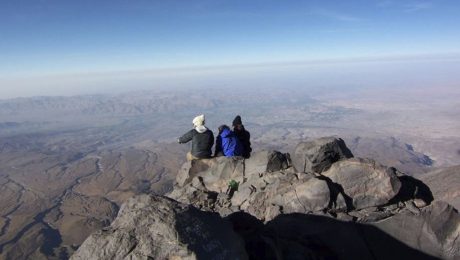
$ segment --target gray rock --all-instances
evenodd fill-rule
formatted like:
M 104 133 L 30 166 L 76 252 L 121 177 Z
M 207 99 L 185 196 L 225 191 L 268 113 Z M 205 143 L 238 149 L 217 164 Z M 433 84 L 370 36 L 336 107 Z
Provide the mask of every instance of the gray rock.
M 237 212 L 225 218 L 233 223 L 234 229 L 240 236 L 244 238 L 246 245 L 246 249 L 250 259 L 297 259 L 308 260 L 331 259 L 337 259 L 337 257 L 327 248 L 323 246 L 318 247 L 315 239 L 311 238 L 301 238 L 299 239 L 293 236 L 294 240 L 287 237 L 277 236 L 270 227 L 269 227 L 256 218 L 244 212 Z
M 347 201 L 342 193 L 337 193 L 337 197 L 336 196 L 335 200 L 331 201 L 332 203 L 333 208 L 337 211 L 347 211 L 348 209 Z M 337 192 L 337 189 L 333 189 L 336 191 Z
M 285 154 L 275 151 L 261 151 L 252 154 L 251 158 L 247 159 L 240 157 L 218 157 L 210 159 L 193 160 L 193 161 L 184 163 L 179 172 L 176 178 L 176 186 L 180 187 L 184 187 L 198 178 L 203 186 L 208 190 L 220 193 L 225 193 L 231 180 L 241 183 L 247 178 L 254 174 L 274 172 L 286 169 L 290 167 L 290 158 L 289 154 Z M 194 187 L 198 186 L 195 180 Z
M 343 221 L 350 222 L 352 222 L 354 219 L 354 217 L 342 212 L 338 212 L 340 213 L 337 213 L 336 219 Z
M 229 212 L 228 207 L 243 209 L 263 219 L 265 215 L 272 217 L 276 216 L 275 212 L 281 211 L 276 209 L 281 205 L 273 205 L 274 208 L 270 208 L 270 203 L 271 194 L 278 192 L 276 189 L 281 183 L 282 188 L 288 190 L 292 184 L 292 180 L 297 178 L 293 172 L 288 170 L 290 163 L 289 155 L 274 151 L 262 151 L 253 154 L 250 159 L 221 157 L 202 160 L 195 160 L 184 164 L 178 174 L 175 187 L 167 196 L 183 203 L 187 203 L 192 204 L 200 209 L 218 212 L 222 215 L 228 215 Z M 231 180 L 237 181 L 239 188 L 234 191 L 229 191 L 229 184 Z M 230 201 L 225 201 L 221 199 L 216 200 L 214 194 L 224 194 Z M 272 193 L 264 192 L 265 188 Z M 268 207 L 271 212 L 265 212 Z M 286 172 L 280 172 L 280 170 L 287 170 Z
M 405 203 L 406 209 L 410 211 L 414 214 L 416 215 L 420 214 L 420 209 L 416 207 L 414 203 L 411 201 L 406 201 Z
M 414 201 L 413 202 L 415 206 L 419 208 L 423 208 L 423 207 L 427 206 L 427 204 L 424 200 L 420 199 L 414 199 Z
M 276 151 L 261 151 L 252 154 L 250 158 L 245 160 L 245 175 L 248 176 L 255 174 L 270 172 L 274 172 L 286 169 L 291 166 L 290 154 L 286 154 Z
M 292 156 L 292 162 L 295 168 L 299 172 L 313 172 L 320 173 L 328 169 L 334 162 L 353 157 L 353 155 L 350 150 L 346 147 L 345 143 L 341 138 L 325 137 L 298 144 Z
M 415 214 L 408 210 L 379 222 L 372 224 L 376 227 L 409 246 L 432 256 L 444 259 L 460 259 L 460 216 L 454 208 L 445 202 L 439 201 L 435 201 L 430 205 L 423 208 L 420 212 Z
M 387 203 L 398 194 L 401 184 L 393 168 L 385 167 L 369 159 L 352 158 L 334 163 L 328 171 L 322 173 L 322 175 L 328 178 L 334 183 L 340 185 L 346 195 L 351 198 L 353 205 L 355 209 L 360 209 L 368 207 L 383 205 Z
M 231 224 L 215 213 L 200 211 L 192 206 L 188 206 L 167 198 L 150 195 L 142 195 L 131 198 L 123 204 L 117 217 L 110 227 L 92 234 L 81 246 L 70 259 L 78 259 L 247 259 L 243 241 L 233 230 Z
M 242 182 L 244 177 L 244 172 L 245 168 L 244 163 L 244 159 L 239 157 L 216 157 L 218 158 L 208 159 L 194 160 L 190 162 L 186 162 L 181 168 L 176 178 L 177 186 L 183 187 L 191 182 L 195 178 L 200 178 L 201 182 L 206 188 L 208 190 L 220 193 L 222 192 L 226 192 L 230 180 L 234 180 L 238 182 Z
M 279 206 L 283 207 L 283 211 L 286 213 L 307 213 L 311 212 L 320 211 L 327 208 L 329 204 L 330 200 L 330 191 L 326 182 L 317 178 L 312 178 L 304 182 L 293 185 L 288 191 L 281 195 L 282 200 L 278 202 Z
M 422 174 L 419 176 L 420 180 L 427 184 L 430 188 L 435 199 L 444 201 L 450 204 L 457 209 L 460 210 L 460 165 L 451 167 L 438 169 L 426 174 Z
M 341 139 L 324 138 L 299 145 L 296 151 L 297 162 L 303 172 L 297 172 L 291 167 L 289 155 L 274 151 L 255 152 L 250 159 L 221 157 L 184 163 L 179 173 L 173 190 L 167 195 L 179 202 L 163 197 L 145 195 L 132 198 L 122 206 L 118 216 L 111 226 L 90 236 L 72 257 L 74 259 L 304 259 L 460 259 L 460 217 L 457 211 L 446 203 L 433 200 L 430 189 L 421 181 L 367 159 L 353 158 Z M 237 188 L 228 189 L 231 179 L 238 183 Z
M 272 154 L 283 154 L 275 152 L 260 152 L 250 159 L 245 161 L 222 157 L 212 159 L 199 163 L 197 162 L 188 169 L 188 184 L 176 187 L 168 196 L 184 203 L 190 203 L 201 209 L 215 211 L 227 216 L 229 205 L 249 213 L 264 221 L 268 221 L 282 213 L 311 213 L 325 210 L 346 211 L 352 208 L 358 209 L 385 204 L 399 192 L 399 180 L 391 169 L 376 164 L 372 161 L 361 159 L 350 159 L 337 162 L 330 169 L 317 179 L 314 174 L 296 173 L 285 169 L 282 171 L 266 172 L 271 158 L 280 158 Z M 239 181 L 239 188 L 228 196 L 231 203 L 216 200 L 209 192 L 220 193 L 225 193 L 231 179 Z M 279 163 L 274 165 L 285 167 L 287 164 Z M 377 219 L 377 216 L 371 219 Z M 284 160 L 276 160 L 280 162 Z
M 190 171 L 192 166 L 192 162 L 190 161 L 188 161 L 182 165 L 176 177 L 176 185 L 180 186 L 180 187 L 184 186 L 186 182 L 188 182 L 192 179 L 190 176 Z
M 280 241 L 279 247 L 288 251 L 293 249 L 283 247 L 283 241 L 291 241 L 295 243 L 301 243 L 304 247 L 309 248 L 316 253 L 320 252 L 327 253 L 330 257 L 311 259 L 367 259 L 371 260 L 380 259 L 415 259 L 420 260 L 424 259 L 431 260 L 440 259 L 429 254 L 418 245 L 413 246 L 397 236 L 392 235 L 399 232 L 413 236 L 408 240 L 422 239 L 428 243 L 428 232 L 422 231 L 420 225 L 413 226 L 408 223 L 405 227 L 403 222 L 393 230 L 395 233 L 390 233 L 374 225 L 367 223 L 363 224 L 354 222 L 349 222 L 347 214 L 339 217 L 340 221 L 330 217 L 313 214 L 286 214 L 280 215 L 273 220 L 267 223 L 264 230 L 264 234 L 269 233 L 271 237 L 276 237 L 275 241 Z M 441 234 L 445 227 L 440 230 L 435 230 L 433 236 Z M 441 240 L 431 240 L 431 243 L 440 245 Z M 421 216 L 414 216 L 417 223 L 420 220 Z M 450 244 L 445 247 L 452 249 L 455 245 Z M 392 218 L 387 218 L 381 222 L 387 221 Z M 419 237 L 418 234 L 423 234 L 423 238 Z M 453 256 L 448 258 L 454 258 L 459 256 Z M 394 224 L 389 224 L 390 228 Z M 408 229 L 412 227 L 415 229 Z M 297 248 L 294 250 L 301 250 Z
M 371 222 L 375 222 L 389 217 L 393 215 L 394 214 L 390 211 L 374 207 L 370 207 L 359 211 L 354 211 L 347 213 L 354 217 L 356 222 L 365 223 Z
M 450 259 L 459 258 L 457 238 L 459 235 L 458 212 L 439 202 L 429 205 L 433 200 L 430 189 L 422 182 L 410 176 L 405 175 L 392 168 L 383 166 L 370 159 L 348 158 L 352 156 L 341 139 L 324 138 L 305 144 L 299 145 L 296 156 L 304 172 L 298 173 L 290 166 L 289 155 L 276 152 L 267 151 L 256 153 L 249 160 L 238 160 L 222 157 L 184 165 L 183 177 L 178 177 L 178 183 L 169 195 L 182 202 L 192 204 L 203 210 L 216 212 L 231 219 L 235 230 L 245 239 L 248 256 L 253 258 L 320 259 L 324 258 L 343 259 L 434 259 L 438 257 Z M 229 193 L 225 191 L 231 179 L 239 181 L 238 189 Z M 253 225 L 257 226 L 256 230 L 249 231 Z M 245 219 L 249 223 L 239 223 Z M 235 214 L 243 214 L 238 217 L 234 218 Z
M 331 205 L 330 191 L 327 182 L 319 179 L 313 176 L 305 177 L 299 179 L 296 174 L 292 173 L 275 172 L 265 175 L 259 176 L 254 174 L 242 184 L 231 200 L 233 206 L 239 206 L 240 209 L 250 213 L 263 221 L 268 221 L 280 214 L 285 213 L 305 213 L 321 211 L 327 208 Z

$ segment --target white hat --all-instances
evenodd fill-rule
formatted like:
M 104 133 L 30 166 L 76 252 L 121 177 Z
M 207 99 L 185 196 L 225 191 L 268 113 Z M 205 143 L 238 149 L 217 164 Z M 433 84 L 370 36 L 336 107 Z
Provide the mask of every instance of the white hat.
M 192 122 L 195 127 L 204 125 L 205 121 L 205 117 L 204 115 L 200 115 L 196 117 L 195 117 Z

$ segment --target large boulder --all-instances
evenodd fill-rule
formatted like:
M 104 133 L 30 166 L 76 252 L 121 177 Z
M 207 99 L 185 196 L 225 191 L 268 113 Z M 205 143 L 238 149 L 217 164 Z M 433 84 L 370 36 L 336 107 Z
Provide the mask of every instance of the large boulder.
M 443 259 L 460 259 L 460 216 L 454 208 L 445 202 L 439 201 L 435 201 L 429 206 L 424 208 L 417 212 L 406 210 L 390 218 L 374 223 L 373 225 L 398 240 L 403 242 L 410 247 L 435 257 Z M 374 246 L 374 250 L 384 251 L 386 248 L 382 240 L 364 232 L 364 237 Z
M 224 156 L 211 159 L 206 159 L 194 160 L 184 163 L 179 172 L 176 178 L 177 186 L 182 187 L 192 182 L 194 178 L 199 180 L 207 189 L 216 192 L 226 192 L 230 180 L 234 180 L 238 182 L 243 182 L 245 167 L 244 165 L 245 161 L 243 157 L 222 157 Z
M 307 176 L 304 174 L 299 175 L 292 172 L 275 172 L 273 173 L 266 173 L 259 175 L 252 175 L 245 181 L 233 195 L 231 199 L 231 205 L 237 207 L 241 210 L 247 212 L 263 221 L 268 221 L 283 213 L 306 213 L 322 211 L 327 208 L 330 202 L 330 191 L 326 182 L 313 176 Z
M 397 226 L 399 231 L 395 229 L 393 233 L 389 233 L 371 224 L 364 224 L 347 221 L 340 221 L 330 217 L 310 214 L 282 214 L 266 224 L 263 235 L 267 236 L 274 237 L 277 242 L 276 246 L 283 247 L 283 242 L 289 242 L 286 251 L 291 251 L 293 247 L 291 245 L 300 243 L 316 252 L 328 253 L 331 257 L 327 258 L 313 258 L 316 259 L 336 259 L 340 260 L 355 259 L 371 260 L 380 259 L 404 259 L 433 260 L 440 259 L 439 251 L 433 251 L 422 248 L 428 244 L 418 244 L 408 243 L 404 240 L 400 240 L 398 236 L 394 236 L 398 231 L 413 236 L 409 239 L 415 242 L 418 239 L 425 241 L 430 239 L 433 236 L 424 231 L 422 226 L 412 226 L 407 222 L 407 226 L 401 225 Z M 443 240 L 432 240 L 431 244 L 441 243 Z M 458 259 L 458 253 L 455 257 L 450 256 L 446 259 Z M 415 216 L 414 218 L 418 223 L 420 217 Z M 409 225 L 415 229 L 408 229 Z M 307 258 L 294 258 L 297 259 L 309 259 Z
M 378 206 L 386 204 L 397 195 L 401 187 L 401 183 L 396 174 L 396 170 L 393 168 L 383 166 L 370 159 L 351 158 L 334 163 L 329 169 L 321 174 L 330 179 L 331 182 L 338 185 L 342 190 L 345 196 L 352 200 L 353 207 L 356 209 L 360 209 L 368 207 Z
M 288 168 L 291 166 L 289 154 L 284 154 L 277 151 L 261 151 L 252 154 L 251 158 L 247 159 L 240 157 L 219 157 L 208 159 L 193 160 L 183 164 L 176 178 L 176 186 L 180 187 L 184 187 L 193 182 L 200 182 L 207 190 L 219 193 L 226 192 L 230 181 L 233 180 L 239 183 L 243 183 L 243 181 L 251 175 L 262 173 L 280 171 Z
M 325 137 L 298 144 L 292 156 L 292 163 L 298 172 L 313 172 L 320 173 L 328 169 L 334 162 L 353 157 L 353 155 L 350 150 L 346 147 L 345 143 L 342 139 L 333 137 Z
M 431 205 L 415 211 L 403 207 L 398 213 L 373 223 L 359 223 L 348 221 L 339 221 L 327 215 L 311 214 L 281 214 L 266 223 L 244 212 L 236 212 L 223 219 L 216 214 L 202 211 L 166 198 L 149 195 L 143 195 L 131 199 L 123 205 L 117 218 L 110 227 L 89 237 L 70 259 L 247 259 L 248 255 L 252 259 L 425 259 L 429 260 L 440 259 L 458 259 L 460 255 L 460 218 L 456 210 L 444 202 L 434 201 Z M 315 179 L 306 177 L 305 183 Z
M 308 260 L 331 259 L 337 259 L 337 255 L 328 248 L 322 244 L 319 248 L 316 238 L 310 237 L 304 237 L 298 238 L 294 236 L 278 236 L 273 230 L 271 226 L 266 225 L 255 217 L 243 212 L 236 212 L 225 218 L 232 222 L 234 230 L 244 239 L 247 253 L 250 259 L 297 259 Z
M 295 173 L 290 165 L 289 155 L 274 151 L 263 151 L 256 153 L 249 159 L 245 159 L 220 157 L 207 160 L 197 160 L 185 163 L 177 178 L 178 182 L 173 189 L 167 196 L 186 204 L 191 204 L 200 209 L 218 212 L 223 216 L 242 210 L 249 213 L 263 221 L 268 221 L 280 214 L 291 212 L 304 213 L 322 211 L 330 205 L 330 193 L 329 186 L 326 181 L 316 178 L 313 174 Z M 229 190 L 229 183 L 232 179 L 239 184 L 234 190 Z
M 416 213 L 404 209 L 401 213 L 379 222 L 367 224 L 339 221 L 331 217 L 311 214 L 282 214 L 265 224 L 255 217 L 243 212 L 236 212 L 223 219 L 216 214 L 202 211 L 166 198 L 149 195 L 143 195 L 131 199 L 123 205 L 118 217 L 111 226 L 90 236 L 70 259 L 248 259 L 338 259 L 458 259 L 459 242 L 455 239 L 459 236 L 459 220 L 458 213 L 445 203 L 436 202 Z
M 459 247 L 460 233 L 458 212 L 447 204 L 435 201 L 429 187 L 415 178 L 404 174 L 391 167 L 386 167 L 368 159 L 354 158 L 340 138 L 322 138 L 299 146 L 295 157 L 301 166 L 301 173 L 290 167 L 290 159 L 288 154 L 266 151 L 255 153 L 250 159 L 222 158 L 194 161 L 184 165 L 185 170 L 172 191 L 168 196 L 206 211 L 216 212 L 232 222 L 234 230 L 243 237 L 248 255 L 256 259 L 387 259 L 460 259 Z M 231 179 L 238 182 L 233 189 L 227 189 Z
M 330 190 L 326 181 L 318 179 L 314 176 L 303 181 L 289 185 L 282 190 L 280 188 L 275 191 L 274 196 L 270 200 L 271 204 L 281 206 L 284 213 L 309 213 L 321 211 L 329 207 L 330 201 Z
M 286 169 L 291 166 L 291 162 L 290 155 L 276 151 L 261 151 L 259 152 L 253 153 L 249 159 L 245 160 L 245 175 L 248 176 L 254 174 L 262 173 L 267 172 L 274 172 Z
M 243 241 L 233 230 L 232 225 L 215 213 L 201 211 L 191 206 L 182 204 L 168 198 L 150 195 L 141 195 L 130 199 L 123 204 L 117 217 L 110 227 L 92 234 L 81 246 L 70 259 L 78 259 L 247 259 Z

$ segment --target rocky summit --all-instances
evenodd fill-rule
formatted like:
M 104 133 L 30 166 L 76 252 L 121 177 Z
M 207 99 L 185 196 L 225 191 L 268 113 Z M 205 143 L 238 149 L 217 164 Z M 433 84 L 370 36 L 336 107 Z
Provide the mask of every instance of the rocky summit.
M 422 182 L 393 168 L 384 166 L 370 159 L 354 158 L 342 139 L 330 137 L 298 144 L 292 155 L 275 151 L 262 151 L 254 153 L 249 159 L 220 157 L 186 162 L 179 171 L 173 190 L 166 197 L 149 194 L 133 197 L 122 206 L 117 217 L 110 226 L 91 235 L 73 255 L 71 259 L 460 259 L 460 216 L 457 210 L 445 202 L 434 199 L 429 187 Z

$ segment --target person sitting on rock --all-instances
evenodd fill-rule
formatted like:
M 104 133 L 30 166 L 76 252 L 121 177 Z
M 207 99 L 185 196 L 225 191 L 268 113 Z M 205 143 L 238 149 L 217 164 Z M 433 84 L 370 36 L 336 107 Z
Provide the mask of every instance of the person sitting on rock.
M 211 158 L 212 152 L 212 147 L 214 143 L 214 136 L 212 132 L 205 125 L 204 127 L 205 121 L 205 115 L 199 115 L 193 119 L 192 123 L 194 128 L 186 133 L 178 139 L 178 143 L 186 143 L 192 140 L 192 146 L 191 151 L 187 153 L 186 157 L 189 162 L 194 159 L 198 159 Z
M 232 126 L 233 124 L 233 132 L 235 133 L 239 140 L 241 144 L 243 149 L 242 152 L 242 156 L 245 158 L 249 158 L 252 151 L 250 140 L 250 133 L 245 129 L 243 124 L 242 123 L 241 116 L 237 115 L 233 121 Z
M 230 130 L 230 128 L 226 125 L 222 125 L 218 128 L 219 132 L 219 133 L 217 137 L 216 138 L 216 143 L 215 152 L 214 156 L 221 156 L 223 155 L 227 157 L 238 156 L 242 156 L 242 146 L 234 132 Z

